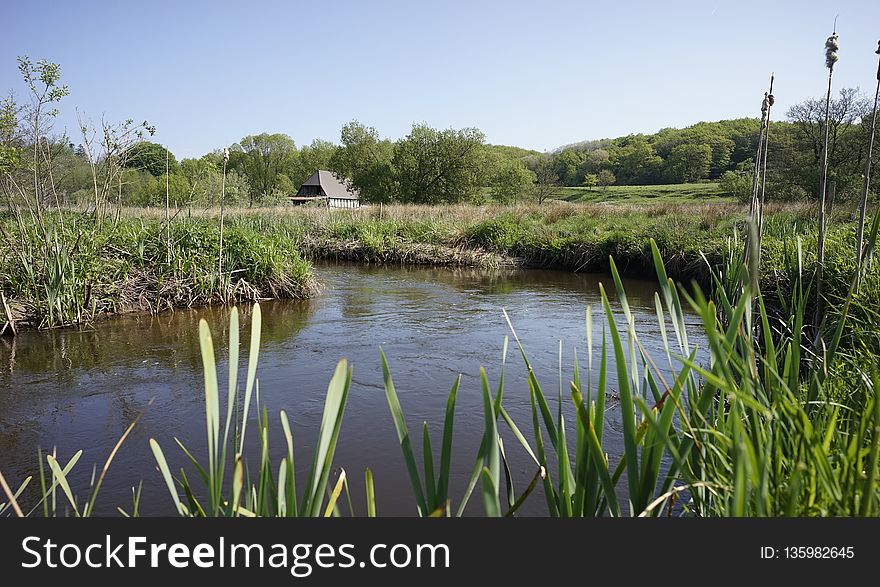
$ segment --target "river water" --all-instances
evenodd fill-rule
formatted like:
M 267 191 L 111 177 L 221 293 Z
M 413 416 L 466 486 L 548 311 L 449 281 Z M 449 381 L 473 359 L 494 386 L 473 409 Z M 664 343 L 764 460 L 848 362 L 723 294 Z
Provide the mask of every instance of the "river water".
M 589 304 L 600 310 L 599 281 L 613 291 L 611 277 L 558 271 L 382 267 L 347 264 L 319 264 L 315 271 L 323 287 L 320 295 L 311 300 L 262 302 L 263 332 L 258 373 L 262 401 L 268 408 L 273 461 L 277 464 L 285 449 L 277 412 L 287 411 L 295 435 L 298 482 L 304 483 L 320 421 L 327 384 L 338 360 L 345 356 L 354 366 L 353 382 L 335 460 L 351 480 L 356 513 L 364 514 L 363 473 L 368 465 L 374 473 L 379 515 L 415 515 L 414 501 L 383 388 L 379 349 L 384 348 L 417 453 L 421 455 L 421 424 L 427 420 L 435 451 L 439 452 L 446 397 L 458 373 L 463 377 L 457 400 L 450 494 L 455 508 L 461 498 L 484 430 L 478 368 L 485 366 L 493 391 L 498 382 L 504 336 L 510 334 L 501 309 L 508 311 L 550 402 L 555 410 L 559 340 L 562 344 L 565 383 L 572 377 L 573 352 L 576 348 L 582 369 L 586 366 L 585 308 Z M 62 463 L 80 448 L 85 451 L 70 480 L 82 495 L 95 464 L 99 470 L 125 428 L 142 413 L 142 418 L 117 455 L 104 482 L 96 513 L 112 515 L 118 505 L 130 511 L 132 486 L 143 480 L 141 514 L 172 514 L 173 508 L 148 446 L 148 438 L 157 438 L 174 470 L 187 463 L 173 437 L 201 455 L 206 442 L 198 322 L 204 317 L 214 334 L 222 396 L 225 392 L 228 309 L 212 307 L 152 315 L 128 315 L 100 321 L 92 329 L 27 332 L 0 342 L 0 467 L 12 486 L 36 469 L 36 448 L 55 449 Z M 654 306 L 655 280 L 624 280 L 642 343 L 665 365 Z M 523 362 L 511 339 L 507 362 L 504 407 L 530 439 L 531 412 Z M 518 493 L 536 472 L 533 464 L 502 422 L 501 428 Z M 614 464 L 622 451 L 619 416 L 611 399 L 604 446 Z M 537 490 L 520 511 L 526 515 L 547 515 L 543 498 Z M 241 307 L 243 382 L 251 308 Z M 257 466 L 259 454 L 251 418 L 249 460 Z M 478 488 L 468 507 L 468 514 L 483 511 Z M 574 416 L 566 389 L 564 408 L 571 428 Z M 609 389 L 617 389 L 615 371 L 609 360 Z M 593 325 L 595 339 L 601 338 L 601 316 Z

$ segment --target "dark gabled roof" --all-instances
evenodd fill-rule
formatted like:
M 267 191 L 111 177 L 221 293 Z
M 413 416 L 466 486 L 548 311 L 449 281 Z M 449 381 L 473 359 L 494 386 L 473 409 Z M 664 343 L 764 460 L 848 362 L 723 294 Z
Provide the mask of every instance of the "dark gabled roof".
M 359 193 L 353 188 L 349 189 L 343 181 L 330 171 L 318 170 L 301 185 L 306 186 L 320 186 L 327 197 L 338 199 L 359 199 Z

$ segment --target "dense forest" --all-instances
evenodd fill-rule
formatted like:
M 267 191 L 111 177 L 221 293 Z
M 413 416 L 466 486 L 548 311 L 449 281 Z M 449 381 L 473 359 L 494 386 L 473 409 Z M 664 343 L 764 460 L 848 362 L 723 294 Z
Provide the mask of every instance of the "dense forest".
M 657 132 L 581 142 L 546 153 L 514 147 L 487 144 L 484 134 L 477 128 L 439 130 L 424 124 L 414 124 L 409 134 L 397 140 L 382 137 L 377 129 L 353 120 L 341 129 L 338 144 L 318 139 L 299 147 L 287 134 L 267 133 L 247 136 L 229 147 L 228 162 L 220 148 L 199 158 L 178 159 L 161 145 L 147 140 L 153 129 L 148 125 L 127 124 L 90 134 L 86 127 L 79 142 L 64 136 L 52 139 L 37 165 L 52 163 L 55 196 L 60 203 L 72 204 L 92 200 L 99 175 L 104 174 L 105 189 L 120 204 L 139 206 L 164 206 L 167 192 L 170 204 L 177 207 L 218 204 L 225 173 L 225 201 L 245 205 L 267 205 L 285 201 L 317 169 L 334 170 L 360 190 L 364 201 L 390 203 L 511 202 L 554 198 L 560 186 L 579 186 L 590 190 L 612 185 L 676 184 L 718 180 L 725 195 L 748 199 L 760 123 L 757 117 L 698 123 L 683 129 L 665 128 Z M 781 200 L 802 200 L 815 197 L 824 117 L 823 102 L 812 98 L 787 110 L 786 120 L 772 123 L 769 135 L 771 167 L 768 172 L 768 197 Z M 839 201 L 854 196 L 861 181 L 867 133 L 868 100 L 855 89 L 842 89 L 831 103 L 829 177 Z M 0 103 L 0 167 L 28 170 L 27 158 L 37 152 L 30 140 L 33 122 L 11 98 Z

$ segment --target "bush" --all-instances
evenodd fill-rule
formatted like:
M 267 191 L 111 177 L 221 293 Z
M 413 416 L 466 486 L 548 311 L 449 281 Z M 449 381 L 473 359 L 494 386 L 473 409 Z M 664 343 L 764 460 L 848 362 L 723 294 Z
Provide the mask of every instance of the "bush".
M 720 182 L 721 189 L 724 194 L 735 198 L 739 201 L 744 203 L 750 201 L 752 193 L 753 183 L 753 176 L 750 172 L 742 171 L 726 171 L 722 176 Z

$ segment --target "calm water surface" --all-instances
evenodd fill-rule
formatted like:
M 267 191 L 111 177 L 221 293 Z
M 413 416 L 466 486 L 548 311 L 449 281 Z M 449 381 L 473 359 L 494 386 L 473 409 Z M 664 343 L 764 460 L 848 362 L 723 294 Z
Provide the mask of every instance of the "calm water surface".
M 298 480 L 304 483 L 320 421 L 327 384 L 337 361 L 345 356 L 354 366 L 353 383 L 335 461 L 351 478 L 356 510 L 364 514 L 362 474 L 368 465 L 374 471 L 379 515 L 412 515 L 416 510 L 383 389 L 378 347 L 384 348 L 416 448 L 420 451 L 422 422 L 428 421 L 435 449 L 439 451 L 446 397 L 458 373 L 463 374 L 457 404 L 451 490 L 454 508 L 463 492 L 484 430 L 478 368 L 485 365 L 494 389 L 499 374 L 504 335 L 510 334 L 501 310 L 506 307 L 532 361 L 544 391 L 556 404 L 558 345 L 561 339 L 566 382 L 571 378 L 573 350 L 586 365 L 585 307 L 599 302 L 599 281 L 614 289 L 609 277 L 536 270 L 493 272 L 465 269 L 394 268 L 326 263 L 315 268 L 324 287 L 321 295 L 311 301 L 276 301 L 263 303 L 263 335 L 258 373 L 262 400 L 269 409 L 274 462 L 281 459 L 284 443 L 276 415 L 283 409 L 289 414 L 295 436 Z M 55 448 L 63 462 L 79 449 L 85 450 L 72 481 L 83 492 L 95 463 L 99 468 L 126 427 L 141 413 L 142 419 L 117 456 L 105 480 L 98 512 L 113 515 L 118 505 L 130 510 L 131 486 L 143 480 L 142 514 L 171 514 L 173 509 L 147 444 L 152 436 L 162 444 L 173 470 L 186 463 L 172 440 L 175 436 L 200 455 L 206 442 L 200 353 L 197 338 L 199 319 L 206 319 L 214 335 L 224 389 L 228 309 L 208 308 L 151 316 L 133 315 L 103 320 L 87 331 L 30 332 L 0 343 L 0 468 L 14 486 L 35 469 L 37 447 Z M 654 307 L 655 281 L 626 280 L 625 285 L 643 344 L 665 363 Z M 505 407 L 525 433 L 532 428 L 524 365 L 511 344 L 506 374 Z M 534 466 L 504 425 L 500 426 L 520 492 L 535 473 Z M 619 416 L 611 401 L 605 443 L 613 461 L 622 451 Z M 546 504 L 537 490 L 521 510 L 524 514 L 546 515 Z M 250 307 L 242 308 L 243 366 L 248 338 Z M 479 514 L 482 505 L 477 491 L 467 511 Z M 609 365 L 609 387 L 616 389 L 613 365 Z M 251 443 L 250 460 L 257 463 L 256 441 Z M 601 321 L 595 320 L 594 336 L 601 337 Z M 565 393 L 569 425 L 574 416 Z

